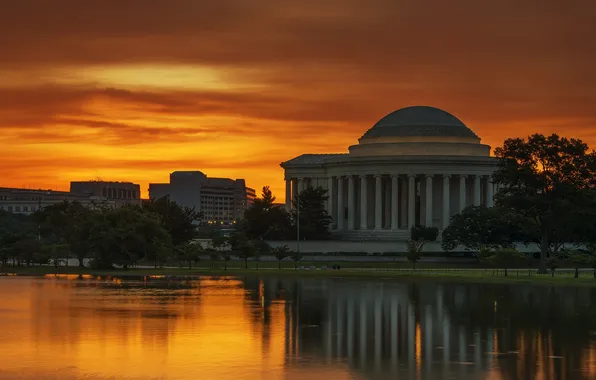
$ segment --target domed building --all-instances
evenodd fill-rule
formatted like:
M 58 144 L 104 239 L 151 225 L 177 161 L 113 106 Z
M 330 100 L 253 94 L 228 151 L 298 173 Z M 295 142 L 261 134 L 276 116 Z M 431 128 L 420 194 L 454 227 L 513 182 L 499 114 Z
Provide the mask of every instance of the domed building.
M 481 139 L 458 118 L 441 109 L 425 106 L 414 106 L 397 110 L 383 117 L 358 140 L 358 144 L 350 146 L 348 154 L 304 154 L 281 164 L 285 171 L 286 189 L 286 209 L 290 209 L 293 197 L 307 187 L 322 187 L 328 190 L 329 198 L 327 208 L 334 221 L 332 232 L 340 238 L 351 240 L 381 239 L 394 240 L 406 240 L 409 236 L 409 229 L 415 225 L 433 226 L 442 229 L 448 225 L 450 217 L 469 205 L 482 205 L 492 206 L 495 190 L 490 178 L 496 167 L 496 159 L 490 156 L 490 146 L 481 143 Z

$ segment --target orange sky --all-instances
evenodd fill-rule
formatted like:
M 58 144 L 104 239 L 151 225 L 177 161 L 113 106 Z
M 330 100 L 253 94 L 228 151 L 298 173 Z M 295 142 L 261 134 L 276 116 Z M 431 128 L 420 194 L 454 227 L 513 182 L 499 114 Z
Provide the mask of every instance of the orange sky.
M 278 163 L 303 153 L 343 152 L 382 116 L 396 109 L 417 104 L 436 106 L 455 114 L 494 148 L 506 137 L 555 132 L 596 145 L 596 22 L 596 1 L 514 0 L 489 1 L 467 0 L 309 0 L 295 1 L 251 0 L 108 0 L 83 2 L 79 0 L 9 0 L 2 3 L 0 19 L 0 185 L 66 189 L 70 180 L 104 179 L 140 182 L 145 196 L 148 182 L 164 182 L 173 170 L 201 170 L 208 175 L 246 178 L 249 186 L 259 189 L 268 184 L 283 201 L 283 173 Z

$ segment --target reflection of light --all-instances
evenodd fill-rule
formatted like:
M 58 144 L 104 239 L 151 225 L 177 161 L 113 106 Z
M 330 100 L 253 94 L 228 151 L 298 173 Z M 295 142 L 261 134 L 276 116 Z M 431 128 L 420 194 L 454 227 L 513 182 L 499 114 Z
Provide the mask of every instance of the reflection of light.
M 244 282 L 236 278 L 218 279 L 201 277 L 192 290 L 150 289 L 141 288 L 123 291 L 114 287 L 97 290 L 89 283 L 83 284 L 27 279 L 23 281 L 39 281 L 40 286 L 23 286 L 20 281 L 0 281 L 0 293 L 9 295 L 2 302 L 3 309 L 7 302 L 13 309 L 23 311 L 30 319 L 5 321 L 0 334 L 0 353 L 3 357 L 2 372 L 11 375 L 33 363 L 35 368 L 18 374 L 28 378 L 43 378 L 56 371 L 56 367 L 70 365 L 77 370 L 76 376 L 63 375 L 65 379 L 88 377 L 99 378 L 158 378 L 229 379 L 230 368 L 241 368 L 247 374 L 238 378 L 256 379 L 261 378 L 266 367 L 268 378 L 298 378 L 295 373 L 286 373 L 286 352 L 284 347 L 286 310 L 290 319 L 293 315 L 282 301 L 268 305 L 268 327 L 264 330 L 264 321 L 254 319 L 249 311 L 260 310 L 259 301 L 247 303 Z M 307 372 L 308 379 L 350 379 L 349 368 L 341 367 L 299 369 L 300 373 Z M 18 334 L 7 333 L 6 328 L 13 328 Z M 298 355 L 296 350 L 289 355 Z
M 596 343 L 592 343 L 589 348 L 583 350 L 583 358 L 582 360 L 583 364 L 582 366 L 584 371 L 588 374 L 587 378 L 596 378 L 596 362 L 595 358 L 596 354 Z
M 93 278 L 93 276 L 88 274 L 45 274 L 44 277 L 47 278 L 54 278 L 64 280 L 74 280 L 83 279 L 87 280 Z
M 554 360 L 553 356 L 554 354 L 552 344 L 552 335 L 551 331 L 549 331 L 547 341 L 548 346 L 549 364 L 549 371 L 552 376 L 555 373 L 554 368 Z M 563 356 L 562 361 L 562 368 L 566 368 L 565 365 L 565 359 Z
M 498 312 L 497 311 L 497 302 L 495 299 L 494 304 L 494 313 Z
M 415 356 L 416 364 L 417 378 L 420 378 L 421 363 L 422 359 L 421 354 L 421 329 L 420 322 L 418 321 L 416 322 L 415 333 Z
M 538 366 L 536 376 L 537 379 L 543 379 L 544 377 L 544 362 L 542 338 L 542 334 L 539 332 L 533 344 L 537 344 L 537 352 L 536 356 L 538 360 Z

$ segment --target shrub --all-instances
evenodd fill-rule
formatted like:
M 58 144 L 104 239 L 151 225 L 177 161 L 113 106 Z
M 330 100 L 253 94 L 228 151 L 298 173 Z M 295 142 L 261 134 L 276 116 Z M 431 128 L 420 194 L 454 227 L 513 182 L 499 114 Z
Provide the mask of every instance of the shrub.
M 436 241 L 438 237 L 439 232 L 438 228 L 434 227 L 429 227 L 417 225 L 411 228 L 411 240 L 418 241 L 422 240 L 427 242 L 432 241 Z

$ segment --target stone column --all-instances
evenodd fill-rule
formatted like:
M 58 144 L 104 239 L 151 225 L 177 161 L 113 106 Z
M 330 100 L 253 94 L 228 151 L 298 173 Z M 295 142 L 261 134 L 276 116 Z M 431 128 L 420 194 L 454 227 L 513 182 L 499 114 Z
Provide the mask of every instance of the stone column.
M 298 179 L 298 194 L 296 195 L 300 195 L 300 193 L 304 190 L 304 186 L 305 182 L 304 178 L 300 177 Z
M 416 193 L 415 184 L 415 175 L 410 174 L 408 177 L 408 228 L 411 229 L 415 224 L 415 191 Z
M 460 175 L 459 196 L 460 205 L 459 203 L 460 212 L 463 211 L 466 206 L 466 182 L 467 176 L 465 175 Z
M 298 182 L 296 178 L 292 179 L 292 194 L 291 196 L 292 202 L 295 200 L 296 196 L 298 193 Z
M 426 201 L 425 206 L 425 226 L 432 227 L 433 211 L 433 204 L 432 200 L 433 196 L 433 190 L 432 186 L 433 180 L 433 174 L 426 174 L 426 192 L 425 197 Z
M 487 202 L 487 207 L 493 207 L 494 203 L 494 184 L 492 181 L 492 176 L 488 176 L 487 179 L 487 198 L 486 196 Z
M 348 203 L 347 207 L 348 219 L 348 230 L 355 230 L 355 213 L 356 209 L 355 204 L 355 189 L 354 176 L 348 176 Z
M 449 225 L 450 217 L 450 175 L 446 173 L 443 177 L 443 223 L 442 228 L 445 229 Z
M 382 179 L 381 175 L 375 175 L 375 181 L 376 179 L 375 188 L 376 191 L 375 196 L 375 229 L 382 229 Z
M 285 200 L 285 205 L 286 211 L 290 212 L 291 208 L 291 179 L 286 179 Z
M 481 184 L 480 179 L 482 178 L 478 175 L 476 175 L 474 179 L 474 205 L 476 206 L 480 206 L 481 204 Z
M 391 198 L 391 230 L 398 230 L 399 211 L 398 206 L 398 175 L 392 175 Z
M 368 198 L 367 193 L 367 175 L 360 175 L 361 185 L 361 192 L 360 190 L 361 195 L 360 226 L 360 230 L 366 230 L 368 227 L 368 215 L 367 202 Z
M 329 198 L 328 197 L 327 204 L 327 211 L 330 216 L 334 219 L 334 222 L 336 222 L 336 218 L 334 218 L 333 211 L 334 200 L 333 183 L 333 177 L 329 177 L 328 180 L 328 190 L 327 194 Z
M 344 187 L 343 182 L 344 178 L 341 176 L 337 176 L 337 186 L 338 190 L 337 201 L 337 229 L 341 231 L 344 230 L 344 218 L 345 214 L 344 199 Z

